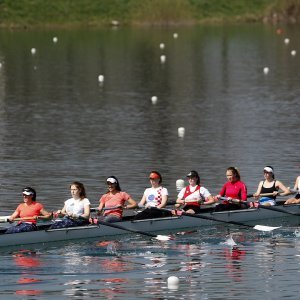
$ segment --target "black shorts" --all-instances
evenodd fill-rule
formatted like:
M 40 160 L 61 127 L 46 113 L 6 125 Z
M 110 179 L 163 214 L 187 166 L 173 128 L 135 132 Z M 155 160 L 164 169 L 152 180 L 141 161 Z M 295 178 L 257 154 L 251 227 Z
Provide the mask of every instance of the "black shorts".
M 156 209 L 158 208 L 147 208 L 137 214 L 134 218 L 136 220 L 148 219 L 157 218 L 167 217 L 172 216 L 172 215 L 171 211 Z
M 295 199 L 300 199 L 300 194 L 298 194 L 300 193 L 296 194 Z

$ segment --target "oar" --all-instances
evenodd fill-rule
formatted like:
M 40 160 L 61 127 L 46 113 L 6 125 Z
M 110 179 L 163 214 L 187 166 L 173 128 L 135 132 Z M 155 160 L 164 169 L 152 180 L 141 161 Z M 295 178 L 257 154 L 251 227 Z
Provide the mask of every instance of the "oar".
M 170 240 L 170 238 L 169 236 L 161 235 L 157 235 L 150 233 L 138 230 L 127 228 L 123 226 L 119 225 L 115 223 L 111 223 L 99 220 L 97 220 L 97 223 L 106 226 L 116 228 L 122 230 L 131 232 L 136 233 L 147 236 L 154 238 L 161 241 L 165 241 Z
M 179 212 L 183 215 L 189 217 L 203 219 L 208 220 L 225 223 L 230 224 L 247 227 L 250 228 L 261 231 L 271 231 L 279 228 L 281 227 L 275 227 L 260 225 L 256 225 L 254 226 L 247 224 L 235 221 L 227 221 L 216 218 L 213 217 L 200 214 L 192 214 L 184 212 Z M 166 209 L 162 209 L 160 210 L 164 210 Z M 167 211 L 169 211 L 168 209 Z
M 1 217 L 0 222 L 1 223 L 3 223 L 10 222 L 8 223 L 20 221 L 37 220 L 47 220 L 51 218 L 51 217 L 44 216 L 40 215 L 41 216 L 26 217 L 20 218 L 16 218 L 11 221 L 9 219 L 10 216 Z
M 287 214 L 296 216 L 300 216 L 300 213 L 293 212 L 287 211 L 286 211 L 283 209 L 277 207 L 264 205 L 259 204 L 258 207 L 258 208 L 274 211 Z
M 289 188 L 290 192 L 289 194 L 279 193 L 275 196 L 287 196 L 289 195 L 298 193 L 298 190 L 294 189 L 290 189 Z M 265 197 L 274 196 L 274 194 L 272 193 L 264 193 L 262 194 L 257 195 L 260 197 Z M 247 198 L 251 198 L 255 196 L 253 194 L 249 194 L 248 193 Z
M 118 209 L 122 208 L 122 206 L 118 206 L 120 205 L 117 206 L 104 208 L 101 210 L 104 211 Z M 89 209 L 91 210 L 89 211 L 94 212 L 99 212 L 99 208 L 97 207 L 93 207 Z
M 300 216 L 300 213 L 292 212 L 287 211 L 283 209 L 277 207 L 264 205 L 260 204 L 257 204 L 259 205 L 255 208 L 258 208 L 274 211 L 278 212 L 292 215 L 296 216 Z M 220 197 L 221 200 L 226 200 L 228 201 L 228 198 L 224 197 Z M 232 202 L 238 201 L 240 201 L 236 199 L 232 199 L 230 200 L 229 201 L 234 201 Z

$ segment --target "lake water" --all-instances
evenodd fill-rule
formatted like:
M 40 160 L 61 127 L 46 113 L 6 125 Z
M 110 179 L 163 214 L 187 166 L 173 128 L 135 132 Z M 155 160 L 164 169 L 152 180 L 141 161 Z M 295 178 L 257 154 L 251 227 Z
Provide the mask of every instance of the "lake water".
M 89 198 L 95 206 L 105 190 L 105 177 L 111 175 L 118 176 L 122 188 L 139 201 L 148 183 L 149 170 L 156 169 L 162 173 L 164 185 L 168 188 L 171 201 L 176 198 L 175 180 L 184 177 L 192 168 L 199 171 L 203 185 L 216 195 L 225 181 L 225 169 L 231 165 L 238 167 L 250 193 L 255 191 L 265 165 L 273 165 L 277 179 L 291 187 L 299 173 L 299 144 L 300 46 L 298 26 L 284 27 L 282 34 L 276 34 L 276 27 L 258 25 L 206 26 L 168 29 L 164 28 L 116 29 L 61 31 L 0 31 L 0 162 L 1 214 L 10 214 L 21 201 L 21 189 L 26 186 L 35 186 L 40 201 L 50 210 L 61 208 L 69 195 L 69 184 L 76 179 L 85 184 Z M 1 280 L 0 297 L 25 299 L 78 298 L 128 299 L 141 298 L 164 299 L 243 299 L 298 297 L 299 243 L 295 227 L 286 226 L 272 234 L 263 234 L 239 228 L 229 228 L 239 246 L 234 250 L 227 241 L 228 230 L 223 225 L 184 235 L 177 235 L 175 241 L 163 244 L 135 235 L 124 236 L 118 241 L 97 241 L 43 246 L 32 249 L 1 250 L 0 276 Z M 171 274 L 180 277 L 179 291 L 168 290 L 166 280 Z M 178 138 L 177 129 L 185 126 L 185 138 Z M 151 101 L 152 95 L 159 97 L 155 106 Z M 97 77 L 104 74 L 104 83 L 100 84 Z M 160 62 L 160 55 L 166 55 L 165 63 Z M 269 67 L 269 74 L 264 74 L 263 67 Z M 173 32 L 178 32 L 178 39 L 173 38 Z M 55 35 L 59 39 L 56 44 L 52 40 Z M 160 43 L 165 43 L 165 49 L 160 49 Z M 32 56 L 31 48 L 36 48 L 36 53 Z M 289 44 L 284 43 L 285 38 L 291 39 Z M 292 49 L 297 51 L 295 56 L 291 55 Z

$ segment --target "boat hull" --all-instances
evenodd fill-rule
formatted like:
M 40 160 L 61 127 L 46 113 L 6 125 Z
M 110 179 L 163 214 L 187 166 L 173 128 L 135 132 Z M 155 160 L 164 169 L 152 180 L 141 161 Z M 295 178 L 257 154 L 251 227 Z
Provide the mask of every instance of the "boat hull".
M 69 228 L 47 230 L 40 230 L 36 231 L 11 234 L 2 234 L 0 238 L 0 247 L 13 246 L 17 246 L 40 243 L 48 243 L 60 241 L 79 240 L 94 238 L 108 237 L 126 234 L 127 230 L 116 228 L 100 224 L 102 225 L 92 225 Z M 192 217 L 182 215 L 170 217 L 142 220 L 129 220 L 115 223 L 127 229 L 150 233 L 164 231 L 173 231 L 177 229 L 194 228 L 216 225 L 219 222 Z M 220 221 L 224 226 L 224 221 L 228 222 L 232 221 L 253 224 L 268 225 L 271 219 L 273 224 L 277 221 L 277 225 L 281 225 L 279 218 L 290 216 L 286 213 L 257 208 L 256 209 L 248 209 L 222 212 L 202 213 L 202 215 L 212 217 Z M 294 213 L 300 213 L 300 205 L 293 205 L 289 206 L 280 206 L 284 211 Z

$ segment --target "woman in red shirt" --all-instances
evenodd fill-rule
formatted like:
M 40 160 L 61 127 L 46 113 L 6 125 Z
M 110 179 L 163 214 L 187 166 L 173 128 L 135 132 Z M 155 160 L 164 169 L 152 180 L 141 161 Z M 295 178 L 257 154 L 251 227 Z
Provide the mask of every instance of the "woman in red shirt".
M 240 181 L 240 174 L 238 170 L 234 167 L 229 167 L 226 172 L 226 175 L 228 182 L 224 184 L 219 194 L 215 197 L 218 201 L 222 197 L 228 198 L 220 204 L 216 206 L 215 211 L 232 210 L 247 208 L 247 202 L 246 204 L 247 196 L 247 188 L 244 182 Z
M 137 204 L 135 200 L 132 199 L 130 195 L 125 192 L 122 192 L 118 180 L 115 176 L 111 176 L 106 179 L 108 189 L 107 193 L 102 196 L 99 200 L 100 204 L 98 208 L 100 212 L 105 208 L 108 209 L 104 211 L 104 216 L 103 220 L 106 222 L 116 222 L 121 221 L 123 212 L 123 208 L 128 209 L 136 208 Z
M 18 224 L 7 229 L 5 233 L 16 233 L 21 232 L 32 231 L 37 230 L 36 224 L 39 217 L 44 216 L 43 218 L 48 218 L 52 215 L 44 209 L 43 205 L 36 201 L 36 192 L 32 187 L 27 187 L 23 189 L 23 203 L 19 204 L 17 208 L 14 213 L 10 216 L 8 220 L 12 223 L 17 217 L 24 220 L 20 220 Z

